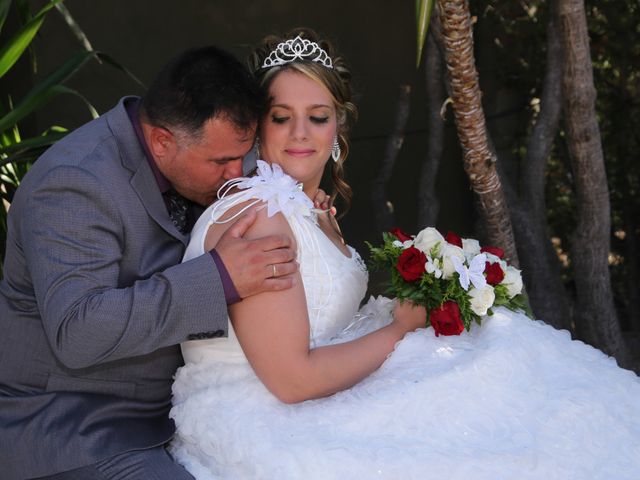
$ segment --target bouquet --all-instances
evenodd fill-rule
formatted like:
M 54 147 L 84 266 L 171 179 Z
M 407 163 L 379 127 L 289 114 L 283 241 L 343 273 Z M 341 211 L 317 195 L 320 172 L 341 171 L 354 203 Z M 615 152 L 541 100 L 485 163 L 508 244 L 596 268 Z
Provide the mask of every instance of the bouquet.
M 472 321 L 481 324 L 481 316 L 492 315 L 492 307 L 504 306 L 512 310 L 529 311 L 522 290 L 523 285 L 520 271 L 503 260 L 504 252 L 501 248 L 486 246 L 482 248 L 477 240 L 462 238 L 450 231 L 444 237 L 435 228 L 427 227 L 414 236 L 409 235 L 397 228 L 383 234 L 383 245 L 377 248 L 367 243 L 371 253 L 370 263 L 373 269 L 389 269 L 391 277 L 387 293 L 401 300 L 409 300 L 426 308 L 428 319 L 436 335 L 458 335 L 465 329 L 469 331 Z

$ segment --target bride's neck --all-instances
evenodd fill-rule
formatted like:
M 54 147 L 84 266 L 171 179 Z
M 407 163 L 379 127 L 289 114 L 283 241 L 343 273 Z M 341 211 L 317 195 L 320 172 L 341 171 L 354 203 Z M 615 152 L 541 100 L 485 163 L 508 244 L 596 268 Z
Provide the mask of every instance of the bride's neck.
M 319 188 L 319 183 L 317 182 L 310 182 L 308 183 L 304 183 L 303 186 L 303 192 L 312 200 L 313 200 Z

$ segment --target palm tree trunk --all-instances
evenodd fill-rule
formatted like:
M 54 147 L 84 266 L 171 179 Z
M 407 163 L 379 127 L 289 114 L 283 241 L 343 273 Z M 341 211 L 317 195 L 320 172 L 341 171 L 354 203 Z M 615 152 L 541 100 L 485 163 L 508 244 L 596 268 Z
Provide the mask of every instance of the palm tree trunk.
M 571 257 L 577 294 L 576 325 L 580 336 L 610 355 L 614 355 L 622 366 L 629 366 L 629 356 L 622 337 L 613 299 L 608 261 L 610 246 L 610 201 L 599 127 L 597 121 L 595 107 L 596 92 L 594 84 L 585 9 L 583 0 L 558 0 L 559 23 L 564 54 L 563 87 L 564 101 L 564 116 L 576 198 L 576 228 L 572 238 Z
M 528 295 L 534 315 L 557 328 L 571 329 L 571 300 L 562 282 L 559 259 L 550 241 L 545 198 L 545 169 L 552 146 L 559 129 L 562 101 L 562 48 L 560 43 L 557 13 L 555 12 L 556 2 L 551 2 L 547 31 L 547 44 L 546 69 L 540 103 L 540 110 L 527 145 L 527 153 L 522 166 L 520 197 L 511 201 L 511 197 L 517 197 L 516 188 L 512 188 L 514 195 L 507 195 L 512 206 L 512 220 Z
M 371 192 L 377 230 L 382 231 L 387 231 L 395 226 L 395 216 L 388 199 L 387 187 L 392 175 L 397 158 L 404 142 L 406 125 L 410 111 L 410 101 L 411 87 L 407 84 L 402 84 L 400 89 L 395 118 L 392 134 L 387 141 L 385 152 L 381 168 L 377 176 L 373 179 L 372 184 Z
M 496 167 L 497 156 L 490 146 L 486 124 L 481 102 L 482 95 L 480 89 L 473 51 L 473 37 L 471 17 L 467 0 L 437 0 L 442 29 L 451 95 L 457 129 L 464 156 L 464 167 L 469 179 L 472 190 L 477 194 L 479 208 L 487 230 L 488 241 L 504 249 L 506 258 L 514 265 L 518 265 L 518 260 L 510 217 Z
M 439 19 L 435 11 L 430 22 L 430 30 L 427 37 L 425 48 L 425 79 L 427 99 L 426 100 L 428 141 L 427 154 L 423 162 L 419 182 L 419 198 L 418 229 L 436 225 L 439 213 L 440 205 L 436 191 L 436 180 L 443 153 L 444 145 L 445 122 L 441 114 L 441 108 L 447 97 L 444 82 L 444 65 L 443 58 L 439 49 L 436 31 L 440 32 Z

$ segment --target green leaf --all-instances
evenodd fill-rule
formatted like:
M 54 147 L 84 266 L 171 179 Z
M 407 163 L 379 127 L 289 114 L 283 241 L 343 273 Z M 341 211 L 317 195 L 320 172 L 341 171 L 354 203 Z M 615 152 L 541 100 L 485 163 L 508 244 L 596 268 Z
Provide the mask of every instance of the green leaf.
M 0 50 L 0 78 L 4 76 L 9 69 L 15 64 L 22 54 L 29 46 L 35 35 L 41 26 L 44 20 L 44 16 L 43 17 L 35 18 L 22 27 Z
M 9 155 L 13 153 L 27 151 L 31 149 L 38 149 L 46 146 L 47 147 L 51 145 L 68 134 L 66 130 L 64 131 L 53 131 L 40 136 L 22 140 L 20 143 L 17 143 L 0 148 L 0 156 L 5 155 Z M 12 162 L 11 157 L 6 157 L 8 158 L 0 161 L 0 165 Z
M 29 4 L 29 0 L 15 0 L 14 4 L 16 8 L 20 22 L 20 25 L 24 25 L 33 19 Z M 33 42 L 28 47 L 29 54 L 31 67 L 31 72 L 36 73 L 37 71 L 37 58 Z
M 11 4 L 11 0 L 0 0 L 0 33 L 1 31 L 9 11 Z
M 10 156 L 3 160 L 0 160 L 0 167 L 17 166 L 24 164 L 31 164 L 37 160 L 49 147 L 50 146 L 44 146 L 23 151 Z M 17 174 L 14 176 L 15 180 L 9 183 L 13 184 L 17 187 L 19 185 L 20 181 L 24 174 Z M 4 177 L 1 181 L 5 182 Z
M 20 57 L 26 48 L 28 47 L 44 21 L 46 13 L 58 3 L 63 0 L 51 0 L 4 45 L 0 50 L 0 79 L 11 68 Z
M 416 9 L 417 31 L 417 49 L 416 68 L 418 68 L 420 64 L 423 49 L 432 12 L 435 4 L 435 0 L 416 0 Z
M 11 128 L 17 124 L 20 120 L 46 103 L 55 95 L 55 85 L 42 90 L 38 90 L 21 101 L 18 106 L 0 119 L 0 132 Z
M 65 93 L 70 94 L 76 96 L 81 99 L 89 111 L 93 119 L 99 118 L 99 114 L 93 106 L 87 99 L 87 98 L 77 91 L 63 85 L 59 85 L 55 88 L 57 94 Z
M 31 13 L 29 5 L 29 0 L 15 0 L 14 4 L 15 6 L 22 24 L 26 23 L 34 17 Z
M 42 106 L 58 93 L 70 93 L 59 86 L 72 75 L 91 57 L 95 55 L 95 52 L 80 52 L 66 62 L 52 74 L 45 78 L 43 82 L 34 87 L 11 111 L 0 119 L 0 132 L 10 128 L 17 123 L 23 118 Z
M 138 79 L 134 74 L 121 64 L 113 59 L 112 57 L 104 53 L 96 51 L 95 54 L 99 59 L 107 63 L 126 74 L 129 77 L 141 87 L 146 91 L 146 87 L 143 82 Z
M 55 85 L 50 87 L 45 91 L 41 92 L 41 95 L 33 98 L 33 102 L 25 105 L 25 110 L 32 111 L 38 108 L 47 102 L 52 98 L 60 94 L 70 94 L 78 97 L 84 102 L 93 118 L 98 118 L 99 114 L 83 95 L 76 91 L 63 85 Z M 0 120 L 0 128 L 4 127 L 4 122 L 7 117 L 10 122 L 14 119 L 11 116 L 13 112 L 10 113 L 10 114 Z M 24 101 L 20 103 L 23 105 Z
M 20 182 L 20 180 L 26 173 L 30 166 L 30 164 L 20 163 L 9 163 L 0 167 L 0 180 L 2 183 L 4 188 L 2 192 L 2 198 L 9 202 L 10 202 L 12 197 Z
M 79 25 L 75 20 L 69 11 L 63 3 L 56 4 L 56 8 L 63 18 L 67 24 L 69 28 L 76 37 L 86 51 L 92 51 L 94 50 L 90 42 L 85 34 Z

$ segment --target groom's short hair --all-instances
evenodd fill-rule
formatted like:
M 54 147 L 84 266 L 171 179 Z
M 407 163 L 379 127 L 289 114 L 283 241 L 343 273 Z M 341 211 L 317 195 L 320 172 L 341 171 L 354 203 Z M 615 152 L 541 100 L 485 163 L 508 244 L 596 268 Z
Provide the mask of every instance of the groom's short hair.
M 176 127 L 194 135 L 199 134 L 205 121 L 220 115 L 231 121 L 241 130 L 248 130 L 256 124 L 267 105 L 267 97 L 247 68 L 231 54 L 214 46 L 188 49 L 173 59 L 163 67 L 142 100 L 142 107 L 147 120 L 153 125 L 167 128 Z

